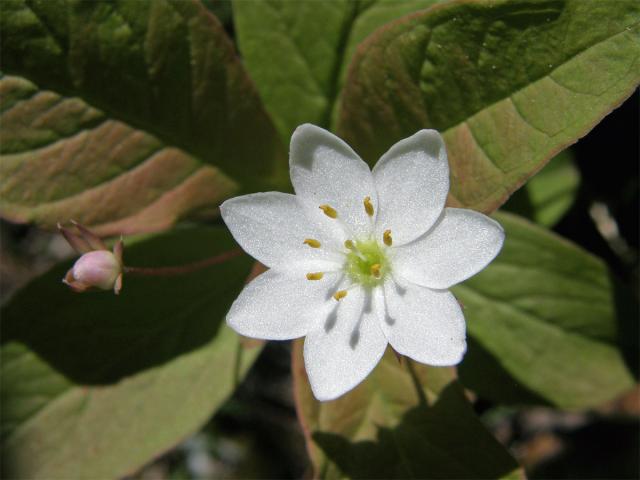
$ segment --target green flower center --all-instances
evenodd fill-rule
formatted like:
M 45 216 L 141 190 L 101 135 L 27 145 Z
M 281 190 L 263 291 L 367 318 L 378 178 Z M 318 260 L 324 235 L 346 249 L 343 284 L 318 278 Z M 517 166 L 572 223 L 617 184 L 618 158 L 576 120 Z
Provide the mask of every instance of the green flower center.
M 345 270 L 354 283 L 357 283 L 367 287 L 372 287 L 382 283 L 386 274 L 389 270 L 389 263 L 387 259 L 383 248 L 374 240 L 353 242 L 353 247 L 347 255 Z

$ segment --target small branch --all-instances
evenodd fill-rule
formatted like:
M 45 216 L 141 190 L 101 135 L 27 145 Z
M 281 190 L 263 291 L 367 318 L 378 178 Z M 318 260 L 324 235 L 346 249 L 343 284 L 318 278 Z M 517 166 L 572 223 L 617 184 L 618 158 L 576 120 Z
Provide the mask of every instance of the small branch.
M 239 248 L 208 258 L 198 261 L 178 266 L 162 267 L 139 267 L 125 266 L 123 269 L 126 274 L 145 276 L 167 276 L 182 275 L 190 273 L 215 265 L 220 264 L 239 256 L 243 253 L 242 249 Z

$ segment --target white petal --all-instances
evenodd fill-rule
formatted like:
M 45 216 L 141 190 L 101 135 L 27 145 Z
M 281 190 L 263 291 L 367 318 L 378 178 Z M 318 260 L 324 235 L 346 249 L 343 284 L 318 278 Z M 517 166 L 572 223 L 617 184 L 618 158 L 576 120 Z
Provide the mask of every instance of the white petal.
M 389 342 L 396 351 L 419 362 L 439 366 L 453 365 L 460 362 L 466 349 L 464 317 L 459 304 L 453 295 L 447 291 L 437 291 L 411 284 L 401 286 L 392 281 L 385 282 L 384 288 L 387 311 L 381 326 Z
M 332 297 L 339 279 L 339 274 L 326 274 L 321 280 L 309 281 L 302 275 L 294 276 L 285 273 L 269 270 L 256 278 L 247 285 L 233 304 L 226 318 L 228 325 L 243 336 L 272 340 L 282 340 L 302 337 L 310 331 L 318 328 L 334 306 L 335 301 Z
M 347 228 L 347 232 L 343 233 L 342 238 L 367 236 L 372 232 L 373 219 L 367 216 L 363 203 L 366 196 L 370 197 L 375 208 L 378 201 L 372 175 L 368 165 L 342 140 L 328 131 L 310 124 L 306 124 L 297 128 L 292 136 L 290 150 L 290 166 L 291 180 L 299 199 L 318 222 L 326 228 L 335 228 L 335 224 L 342 224 Z M 318 207 L 325 204 L 329 205 L 338 212 L 338 221 L 328 218 Z
M 381 329 L 376 307 L 378 302 L 374 301 L 371 294 L 358 287 L 349 291 L 348 295 L 337 303 L 336 308 L 328 317 L 322 326 L 306 336 L 304 347 L 304 359 L 312 390 L 317 399 L 323 401 L 335 399 L 358 385 L 376 366 L 386 349 L 387 341 Z M 379 288 L 376 294 L 381 295 Z
M 502 247 L 504 239 L 504 230 L 497 222 L 480 213 L 465 209 L 445 208 L 443 215 L 431 230 L 410 244 L 394 249 L 392 264 L 395 272 L 408 281 L 424 286 L 436 289 L 445 289 L 474 275 L 487 266 L 495 257 Z
M 282 269 L 314 271 L 329 271 L 339 269 L 343 258 L 329 248 L 330 243 L 304 214 L 302 208 L 294 195 L 275 192 L 267 192 L 236 197 L 226 201 L 220 207 L 223 219 L 236 240 L 246 252 L 267 266 Z M 312 248 L 303 242 L 309 238 L 319 240 L 322 248 Z
M 379 209 L 376 222 L 376 235 L 380 238 L 385 230 L 391 229 L 394 245 L 401 245 L 412 241 L 431 228 L 442 213 L 449 189 L 449 168 L 445 146 L 442 138 L 436 130 L 421 130 L 412 136 L 398 142 L 384 154 L 373 169 L 373 174 L 378 195 Z

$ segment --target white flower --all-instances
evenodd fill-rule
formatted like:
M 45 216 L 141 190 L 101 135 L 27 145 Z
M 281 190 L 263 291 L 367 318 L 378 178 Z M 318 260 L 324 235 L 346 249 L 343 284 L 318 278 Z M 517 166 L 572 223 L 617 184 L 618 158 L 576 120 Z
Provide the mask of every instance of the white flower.
M 290 173 L 296 195 L 274 192 L 258 193 L 230 199 L 221 206 L 222 216 L 234 237 L 246 252 L 270 268 L 244 288 L 227 315 L 227 323 L 239 333 L 249 337 L 278 340 L 305 336 L 304 351 L 305 365 L 314 395 L 320 400 L 335 399 L 359 384 L 377 364 L 389 343 L 399 353 L 422 363 L 441 366 L 459 363 L 466 349 L 464 316 L 456 299 L 447 289 L 482 270 L 500 252 L 505 233 L 497 222 L 476 211 L 444 207 L 449 188 L 449 168 L 443 139 L 435 130 L 422 130 L 394 145 L 378 162 L 372 171 L 345 142 L 323 129 L 307 124 L 298 127 L 291 138 Z

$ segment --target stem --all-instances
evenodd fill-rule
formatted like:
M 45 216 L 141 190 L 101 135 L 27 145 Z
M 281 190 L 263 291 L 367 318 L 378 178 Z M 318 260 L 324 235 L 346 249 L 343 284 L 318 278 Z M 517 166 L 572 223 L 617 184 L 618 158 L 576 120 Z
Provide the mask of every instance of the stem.
M 145 276 L 170 276 L 187 274 L 215 265 L 223 263 L 236 257 L 243 253 L 242 249 L 237 248 L 218 255 L 198 261 L 178 266 L 162 267 L 141 267 L 125 266 L 123 269 L 124 273 L 129 274 Z
M 420 405 L 428 405 L 428 403 L 420 381 L 415 370 L 412 360 L 407 357 L 403 358 L 406 362 L 407 369 L 410 375 L 416 391 Z
M 240 340 L 236 341 L 236 349 L 234 358 L 233 373 L 233 382 L 234 390 L 238 386 L 240 379 L 240 373 L 242 358 L 243 351 L 243 347 Z

